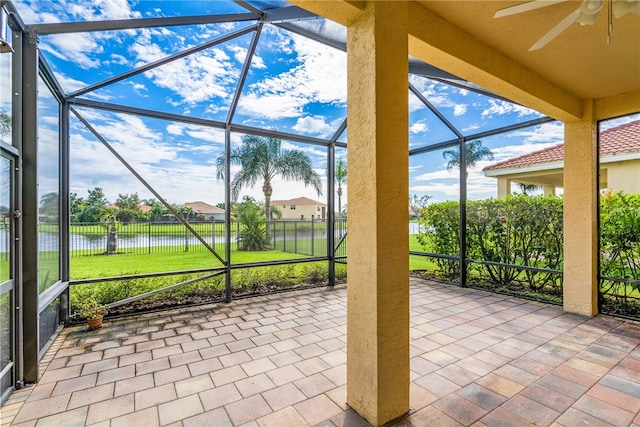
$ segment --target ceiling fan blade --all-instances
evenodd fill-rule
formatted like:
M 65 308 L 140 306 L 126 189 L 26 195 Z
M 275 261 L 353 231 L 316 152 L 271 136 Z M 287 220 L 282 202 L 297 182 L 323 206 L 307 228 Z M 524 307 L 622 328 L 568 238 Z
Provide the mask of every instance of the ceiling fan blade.
M 581 13 L 581 9 L 579 8 L 573 12 L 561 21 L 542 37 L 528 50 L 531 51 L 539 49 L 543 47 L 555 38 L 577 20 Z
M 570 0 L 533 0 L 531 1 L 513 6 L 498 10 L 495 14 L 493 18 L 497 18 L 507 16 L 538 9 L 541 8 L 568 1 Z

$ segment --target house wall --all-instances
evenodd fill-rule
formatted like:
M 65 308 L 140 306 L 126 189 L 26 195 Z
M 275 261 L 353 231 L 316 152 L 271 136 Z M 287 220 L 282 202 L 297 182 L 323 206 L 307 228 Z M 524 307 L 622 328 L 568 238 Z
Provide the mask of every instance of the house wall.
M 626 193 L 640 193 L 640 159 L 607 164 L 607 179 L 608 177 L 607 187 L 616 192 L 623 191 Z
M 291 209 L 291 204 L 286 205 L 275 205 L 282 213 L 282 219 L 298 219 L 311 220 L 312 218 L 317 219 L 323 219 L 323 205 L 304 205 L 296 204 L 295 209 Z

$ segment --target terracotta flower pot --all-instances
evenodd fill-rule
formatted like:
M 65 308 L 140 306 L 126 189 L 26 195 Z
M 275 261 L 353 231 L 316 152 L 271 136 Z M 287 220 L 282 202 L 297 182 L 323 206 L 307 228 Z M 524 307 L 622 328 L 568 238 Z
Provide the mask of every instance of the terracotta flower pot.
M 97 329 L 102 327 L 103 317 L 98 317 L 96 318 L 91 318 L 87 319 L 88 325 L 88 329 L 90 330 Z

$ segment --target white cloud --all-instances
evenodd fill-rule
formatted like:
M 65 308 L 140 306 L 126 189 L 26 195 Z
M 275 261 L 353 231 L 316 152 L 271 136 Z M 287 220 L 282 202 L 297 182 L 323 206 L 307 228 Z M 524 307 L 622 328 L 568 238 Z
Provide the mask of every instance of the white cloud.
M 633 114 L 626 116 L 601 122 L 601 131 L 616 127 L 635 121 L 640 120 L 640 113 L 638 114 Z
M 140 12 L 132 11 L 128 0 L 91 0 L 89 1 L 78 1 L 66 5 L 67 12 L 72 15 L 87 21 L 102 20 L 127 19 L 132 18 L 141 18 Z
M 98 44 L 95 38 L 89 34 L 81 34 L 59 34 L 42 37 L 40 45 L 41 49 L 65 61 L 74 63 L 85 69 L 90 69 L 100 67 L 100 60 L 94 55 L 100 54 L 104 51 L 102 46 Z
M 480 128 L 480 125 L 476 123 L 473 123 L 462 129 L 462 132 L 466 133 Z
M 118 54 L 113 53 L 111 55 L 110 54 L 111 62 L 120 65 L 127 65 L 129 62 L 129 60 L 123 56 Z
M 325 118 L 321 116 L 307 116 L 299 118 L 296 123 L 292 128 L 294 130 L 300 133 L 305 134 L 309 134 L 318 135 L 322 137 L 332 134 L 335 127 L 330 124 L 326 123 Z
M 491 105 L 482 112 L 482 116 L 485 117 L 491 118 L 498 114 L 498 116 L 512 113 L 516 113 L 518 117 L 522 117 L 530 115 L 541 116 L 540 113 L 536 112 L 536 111 L 520 105 L 511 103 L 506 101 L 494 99 L 488 99 L 489 105 Z
M 73 2 L 64 1 L 56 2 L 36 2 L 29 4 L 19 4 L 18 9 L 24 20 L 30 24 L 59 22 L 73 20 L 99 21 L 104 20 L 138 18 L 142 15 L 138 12 L 132 11 L 129 0 L 86 0 Z M 95 33 L 82 33 L 60 34 L 40 37 L 40 44 L 41 49 L 58 58 L 77 65 L 84 69 L 93 69 L 100 66 L 100 60 L 98 56 L 103 53 L 103 46 L 97 41 L 100 40 L 118 37 L 118 32 L 97 32 Z M 123 33 L 134 34 L 134 30 L 129 30 Z
M 175 104 L 185 103 L 189 105 L 193 105 L 199 102 L 219 98 L 227 101 L 233 93 L 239 72 L 239 68 L 230 61 L 230 57 L 221 49 L 209 49 L 169 63 L 144 73 L 159 87 L 169 89 L 182 99 Z M 137 55 L 138 63 L 149 63 L 168 56 L 159 45 L 149 42 L 146 35 L 140 37 L 132 47 L 133 52 Z
M 281 148 L 284 150 L 294 150 L 301 151 L 307 155 L 314 156 L 322 158 L 326 160 L 327 153 L 326 149 L 321 149 L 316 146 L 312 145 L 299 145 L 291 143 L 286 141 L 282 141 Z
M 416 182 L 426 181 L 430 181 L 448 179 L 458 179 L 458 174 L 457 170 L 451 171 L 446 170 L 446 166 L 445 168 L 434 171 L 428 172 L 417 176 L 413 178 Z
M 343 106 L 346 102 L 346 57 L 345 53 L 300 36 L 291 35 L 292 47 L 295 53 L 298 64 L 286 71 L 250 85 L 247 92 L 240 100 L 238 108 L 241 113 L 257 118 L 273 119 L 300 116 L 305 106 L 313 102 L 333 104 Z
M 182 135 L 185 127 L 185 125 L 181 123 L 171 123 L 173 124 L 169 124 L 166 128 L 166 130 L 169 134 L 176 135 Z
M 194 130 L 188 130 L 186 133 L 191 137 L 198 140 L 216 143 L 217 144 L 225 144 L 225 131 L 221 129 L 207 128 L 200 127 L 200 129 Z
M 560 122 L 550 122 L 535 127 L 517 131 L 506 134 L 507 137 L 521 139 L 523 143 L 559 143 L 564 141 L 564 125 Z
M 302 114 L 304 106 L 308 101 L 302 97 L 292 92 L 283 92 L 281 93 L 266 93 L 262 94 L 252 93 L 244 94 L 240 99 L 238 108 L 241 113 L 251 116 L 269 119 L 274 119 L 296 117 Z
M 148 92 L 148 88 L 143 84 L 139 83 L 131 82 L 130 83 L 134 91 L 140 96 L 142 96 L 147 97 L 148 95 L 141 93 L 144 91 Z
M 452 99 L 447 86 L 415 75 L 409 75 L 409 81 L 430 103 L 436 107 L 445 108 L 455 108 L 456 104 Z M 409 105 L 409 111 L 412 112 L 426 107 L 415 95 L 411 94 Z
M 454 116 L 461 116 L 465 114 L 467 110 L 467 105 L 463 104 L 457 104 L 454 106 L 454 110 L 453 112 Z
M 414 134 L 420 133 L 424 132 L 428 130 L 428 126 L 426 122 L 423 120 L 422 121 L 418 121 L 414 123 L 409 127 L 409 131 Z
M 228 48 L 234 53 L 234 57 L 239 63 L 244 64 L 248 50 L 244 47 L 235 45 L 232 45 Z M 262 58 L 254 53 L 252 60 L 251 67 L 259 69 L 266 69 L 267 67 Z

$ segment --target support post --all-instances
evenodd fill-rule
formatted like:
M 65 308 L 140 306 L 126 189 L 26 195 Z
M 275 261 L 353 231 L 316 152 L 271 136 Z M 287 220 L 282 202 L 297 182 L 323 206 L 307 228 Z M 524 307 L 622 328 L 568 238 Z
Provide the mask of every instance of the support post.
M 502 177 L 498 177 L 497 179 L 498 193 L 498 198 L 501 199 L 506 199 L 511 193 L 511 180 L 507 178 Z
M 598 161 L 597 124 L 593 116 L 594 109 L 593 101 L 584 101 L 584 114 L 582 120 L 565 124 L 564 167 L 564 269 L 563 303 L 564 311 L 592 316 L 598 313 L 598 179 L 597 171 Z
M 22 294 L 21 308 L 23 319 L 23 379 L 25 383 L 35 383 L 38 379 L 39 342 L 39 330 L 38 247 L 38 193 L 37 178 L 38 174 L 37 161 L 37 116 L 38 68 L 37 35 L 34 31 L 23 35 L 22 42 L 22 176 Z
M 349 133 L 348 153 L 349 163 L 348 267 L 347 310 L 347 403 L 374 426 L 380 426 L 401 416 L 409 410 L 410 367 L 409 362 L 409 301 L 408 210 L 407 206 L 408 184 L 408 63 L 407 2 L 368 2 L 362 13 L 348 27 L 348 99 Z
M 327 255 L 329 259 L 328 266 L 328 282 L 329 286 L 335 286 L 335 142 L 332 142 L 327 151 L 327 204 L 326 229 Z

